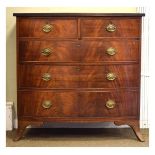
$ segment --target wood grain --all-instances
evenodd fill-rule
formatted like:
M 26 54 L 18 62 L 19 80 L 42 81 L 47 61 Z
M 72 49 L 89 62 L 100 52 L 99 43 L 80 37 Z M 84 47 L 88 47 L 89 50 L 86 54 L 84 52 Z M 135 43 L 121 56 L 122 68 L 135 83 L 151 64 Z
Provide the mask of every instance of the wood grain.
M 100 41 L 95 40 L 69 41 L 58 41 L 50 40 L 46 41 L 40 40 L 20 40 L 19 43 L 19 54 L 20 60 L 21 62 L 25 61 L 29 61 L 33 62 L 33 61 L 54 62 L 62 62 L 60 63 L 67 62 L 93 62 L 124 61 L 139 61 L 139 49 L 139 40 L 123 39 L 125 40 L 115 39 L 112 40 L 106 39 L 102 40 L 98 40 Z M 112 56 L 108 55 L 107 53 L 107 49 L 111 47 L 116 50 L 116 54 Z M 51 49 L 51 53 L 49 56 L 45 56 L 40 52 L 46 48 L 47 48 Z
M 18 37 L 35 37 L 52 38 L 77 38 L 77 20 L 74 18 L 69 19 L 67 18 L 60 19 L 50 18 L 39 18 L 41 19 L 35 18 L 19 18 L 18 28 L 19 30 Z M 42 31 L 43 26 L 47 24 L 49 24 L 53 25 L 54 28 L 52 32 L 46 33 Z
M 137 19 L 133 18 L 118 17 L 114 18 L 109 18 L 103 17 L 105 18 L 97 17 L 95 19 L 93 18 L 86 19 L 86 18 L 81 19 L 81 37 L 85 38 L 86 37 L 140 37 L 140 18 L 137 17 Z M 116 31 L 114 32 L 110 32 L 106 31 L 106 28 L 108 24 L 114 24 L 116 27 Z
M 27 40 L 22 41 L 24 40 L 20 41 L 19 42 L 19 53 L 20 61 L 39 61 L 56 62 L 78 62 L 80 61 L 79 52 L 79 48 L 78 43 L 77 43 L 74 41 L 47 41 L 41 40 L 43 41 L 37 40 L 38 41 L 34 40 L 33 41 Z M 41 52 L 46 48 L 47 48 L 51 50 L 51 54 L 48 56 L 43 56 Z
M 114 91 L 96 92 L 98 91 L 92 92 L 86 92 L 88 91 L 80 92 L 61 92 L 39 91 L 19 91 L 19 116 L 25 116 L 46 117 L 121 117 L 128 117 L 133 116 L 137 117 L 138 99 L 138 92 L 136 91 L 125 91 L 118 90 L 120 91 Z M 107 100 L 108 100 L 111 99 L 115 101 L 116 102 L 116 106 L 112 109 L 108 109 L 105 105 Z M 45 100 L 49 100 L 52 102 L 52 106 L 48 109 L 44 109 L 42 106 L 42 102 Z
M 81 42 L 80 61 L 83 62 L 100 62 L 119 61 L 139 61 L 139 40 L 129 39 L 104 39 L 100 40 L 82 40 Z M 116 52 L 116 54 L 112 56 L 108 55 L 107 53 L 107 49 L 111 47 L 114 48 Z
M 130 87 L 138 87 L 139 85 L 139 75 L 135 73 L 139 72 L 138 71 L 138 65 L 116 65 L 94 66 L 60 66 L 40 65 L 20 65 L 19 74 L 19 86 L 20 88 L 25 87 L 34 88 L 32 87 L 47 88 L 109 88 Z M 107 80 L 106 75 L 111 72 L 115 74 L 116 74 L 116 79 L 112 81 Z M 42 76 L 46 73 L 47 73 L 51 75 L 51 80 L 47 81 L 42 80 Z

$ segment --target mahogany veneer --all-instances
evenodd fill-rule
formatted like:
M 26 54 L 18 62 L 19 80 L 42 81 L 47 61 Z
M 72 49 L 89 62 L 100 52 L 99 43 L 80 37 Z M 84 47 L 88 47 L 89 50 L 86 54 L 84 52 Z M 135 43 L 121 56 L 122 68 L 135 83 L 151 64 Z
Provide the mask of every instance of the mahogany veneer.
M 139 59 L 139 40 L 127 39 L 122 40 L 122 39 L 104 39 L 100 40 L 77 40 L 73 41 L 63 40 L 59 41 L 51 40 L 46 41 L 42 40 L 20 40 L 19 43 L 19 51 L 21 51 L 19 54 L 19 61 L 23 62 L 25 61 L 29 61 L 60 62 L 95 62 L 116 61 L 138 61 Z M 106 52 L 106 50 L 110 47 L 114 47 L 116 48 L 116 52 L 115 56 L 109 56 Z M 42 50 L 46 47 L 47 47 L 51 49 L 51 54 L 47 57 L 41 55 Z
M 141 18 L 145 14 L 48 14 L 38 14 L 34 13 L 21 14 L 15 13 L 14 16 L 17 16 L 17 94 L 18 102 L 18 129 L 17 134 L 14 140 L 19 140 L 23 135 L 25 128 L 29 125 L 41 125 L 46 122 L 113 122 L 117 125 L 126 124 L 130 126 L 134 131 L 137 137 L 140 141 L 144 141 L 139 129 L 140 105 L 140 65 L 141 61 L 140 57 L 141 41 Z
M 119 17 L 114 17 L 116 18 L 111 17 L 105 18 L 107 17 L 101 18 L 102 17 L 98 17 L 96 18 L 82 18 L 81 21 L 81 36 L 85 38 L 86 37 L 121 37 L 140 37 L 141 28 L 140 30 L 141 19 L 139 18 L 127 17 L 129 18 Z M 106 28 L 109 23 L 111 24 L 111 23 L 117 26 L 117 30 L 115 32 L 111 33 L 110 34 L 107 30 L 106 32 Z
M 74 66 L 64 66 L 42 65 L 27 65 L 23 64 L 25 65 L 20 65 L 19 70 L 20 78 L 19 76 L 18 87 L 21 88 L 28 88 L 32 87 L 39 88 L 74 88 L 90 88 L 103 88 L 132 87 L 139 87 L 139 75 L 134 73 L 138 72 L 138 66 L 137 64 L 131 65 L 109 65 L 95 66 L 97 65 L 90 66 L 86 65 L 86 66 L 82 65 Z M 112 72 L 116 74 L 116 79 L 112 81 L 109 81 L 106 76 L 109 72 Z M 47 74 L 51 75 L 51 80 L 47 81 L 42 80 L 42 75 L 43 77 L 44 73 L 49 73 Z
M 19 116 L 30 117 L 67 117 L 71 118 L 78 117 L 119 117 L 137 117 L 138 106 L 137 101 L 138 103 L 138 92 L 135 90 L 131 91 L 127 89 L 124 93 L 124 90 L 112 91 L 90 91 L 92 92 L 87 91 L 81 92 L 83 91 L 72 92 L 74 91 L 67 91 L 62 91 L 25 91 L 19 92 L 19 102 L 21 103 L 19 106 Z M 107 109 L 106 106 L 106 101 L 110 98 L 115 98 L 115 101 L 118 103 L 115 108 L 111 109 Z M 43 109 L 41 104 L 45 99 L 51 100 L 53 105 L 52 104 L 52 108 L 48 109 Z M 134 104 L 130 104 L 131 101 Z
M 40 19 L 32 18 L 22 18 L 18 17 L 20 18 L 18 24 L 19 31 L 17 35 L 19 37 L 33 37 L 40 38 L 38 37 L 47 38 L 77 38 L 77 20 L 74 18 L 68 19 L 70 18 L 61 18 L 57 19 L 53 18 L 38 18 Z M 49 32 L 48 34 L 43 31 L 39 31 L 42 30 L 43 25 L 48 24 L 48 23 L 52 23 L 54 30 L 52 30 L 50 34 Z

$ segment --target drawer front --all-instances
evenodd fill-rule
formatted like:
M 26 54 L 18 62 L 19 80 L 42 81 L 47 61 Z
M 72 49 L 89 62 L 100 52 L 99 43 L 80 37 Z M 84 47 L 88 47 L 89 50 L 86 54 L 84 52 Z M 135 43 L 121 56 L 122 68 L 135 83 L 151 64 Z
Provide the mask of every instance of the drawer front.
M 125 40 L 120 39 L 116 40 L 109 39 L 106 41 L 107 40 L 93 41 L 90 40 L 86 41 L 87 40 L 82 41 L 81 46 L 80 60 L 83 62 L 94 62 L 111 61 L 138 61 L 139 59 L 139 41 L 137 40 L 133 40 L 123 39 Z
M 126 18 L 122 17 L 116 18 L 116 17 L 114 18 L 90 18 L 86 19 L 86 18 L 81 19 L 81 36 L 84 37 L 140 37 L 140 31 L 141 33 L 140 26 L 140 18 Z
M 74 18 L 58 18 L 60 19 L 52 18 L 19 18 L 18 25 L 18 37 L 31 37 L 56 38 L 77 38 L 77 20 Z
M 126 91 L 122 90 L 124 91 L 119 91 L 91 92 L 61 92 L 31 91 L 23 91 L 19 92 L 18 104 L 19 110 L 19 114 L 20 116 L 53 117 L 114 117 L 137 116 L 138 108 L 138 92 L 134 91 Z
M 36 61 L 57 62 L 93 62 L 114 61 L 138 61 L 139 57 L 139 41 L 137 40 L 129 40 L 125 39 L 127 40 L 112 40 L 104 41 L 106 40 L 100 41 L 90 41 L 92 40 L 86 41 L 87 40 L 72 42 L 74 41 L 19 41 L 19 57 L 20 61 Z
M 19 87 L 30 87 L 51 88 L 78 88 L 76 87 L 85 88 L 104 88 L 123 87 L 138 87 L 139 85 L 139 73 L 138 66 L 140 65 L 115 65 L 93 66 L 58 66 L 38 65 L 20 65 L 19 74 Z
M 19 41 L 19 57 L 20 61 L 39 61 L 56 62 L 71 62 L 78 61 L 80 60 L 79 53 L 78 49 L 79 49 L 78 45 L 76 42 L 68 41 Z

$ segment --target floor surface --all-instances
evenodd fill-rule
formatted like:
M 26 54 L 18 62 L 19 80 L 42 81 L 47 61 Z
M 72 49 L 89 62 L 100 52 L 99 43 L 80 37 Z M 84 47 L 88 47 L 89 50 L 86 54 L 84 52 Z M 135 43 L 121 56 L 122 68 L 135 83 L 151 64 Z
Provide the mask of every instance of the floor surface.
M 149 131 L 150 130 L 146 129 L 141 130 L 145 140 L 145 142 L 139 142 L 133 132 L 131 128 L 101 128 L 93 129 L 95 128 L 88 128 L 90 129 L 84 128 L 40 128 L 38 129 L 34 128 L 30 128 L 32 129 L 27 129 L 25 136 L 20 141 L 14 142 L 12 139 L 15 133 L 15 131 L 6 133 L 6 146 L 9 147 L 148 147 L 149 145 Z

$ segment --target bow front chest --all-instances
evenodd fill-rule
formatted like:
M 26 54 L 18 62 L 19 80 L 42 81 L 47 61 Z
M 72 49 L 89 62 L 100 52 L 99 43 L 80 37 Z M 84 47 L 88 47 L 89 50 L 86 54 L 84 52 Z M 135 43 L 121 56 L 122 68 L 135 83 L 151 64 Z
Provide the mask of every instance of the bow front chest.
M 61 13 L 57 14 L 51 13 L 15 13 L 14 16 L 17 16 L 17 91 L 17 97 L 18 101 L 17 105 L 18 113 L 18 130 L 15 140 L 19 140 L 22 136 L 25 128 L 29 125 L 41 125 L 46 122 L 113 122 L 117 125 L 126 124 L 131 126 L 139 140 L 143 141 L 139 126 L 140 106 L 140 86 L 141 30 L 141 17 L 145 14 L 95 14 Z

